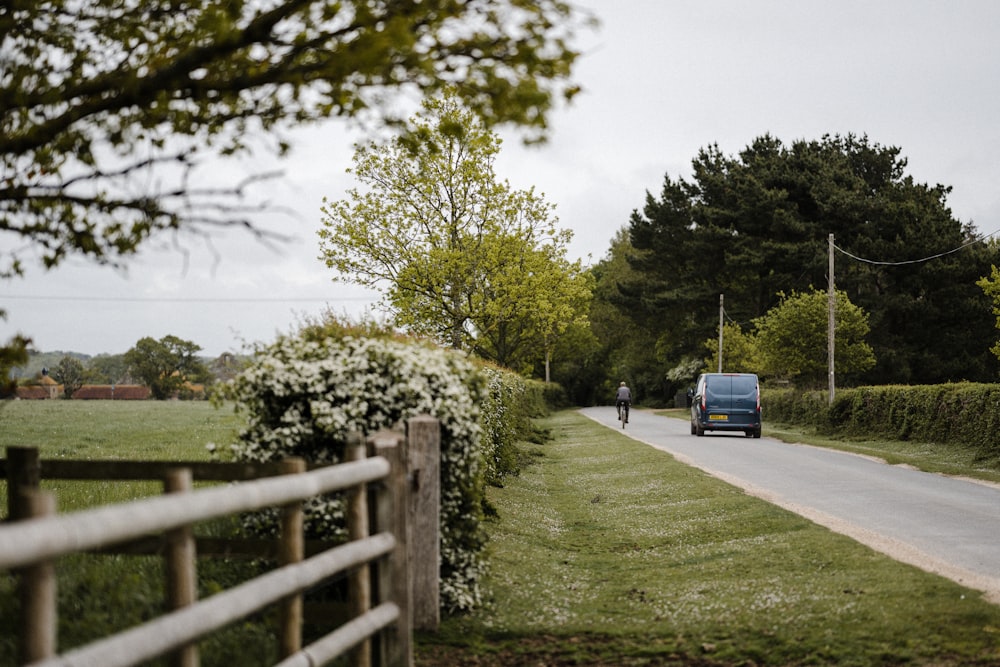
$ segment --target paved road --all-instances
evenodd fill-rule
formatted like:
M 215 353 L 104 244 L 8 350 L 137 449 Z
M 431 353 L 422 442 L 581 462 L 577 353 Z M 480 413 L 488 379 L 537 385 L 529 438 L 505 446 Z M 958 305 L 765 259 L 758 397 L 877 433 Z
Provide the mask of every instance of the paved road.
M 790 445 L 770 438 L 752 439 L 739 434 L 708 433 L 703 437 L 692 436 L 688 422 L 634 409 L 624 434 L 676 456 L 678 460 L 701 469 L 770 502 L 782 506 L 897 559 L 950 578 L 966 586 L 986 592 L 990 600 L 1000 603 L 1000 487 L 918 471 L 901 466 L 892 466 L 870 458 L 807 445 Z M 581 409 L 581 413 L 611 428 L 621 429 L 612 406 Z

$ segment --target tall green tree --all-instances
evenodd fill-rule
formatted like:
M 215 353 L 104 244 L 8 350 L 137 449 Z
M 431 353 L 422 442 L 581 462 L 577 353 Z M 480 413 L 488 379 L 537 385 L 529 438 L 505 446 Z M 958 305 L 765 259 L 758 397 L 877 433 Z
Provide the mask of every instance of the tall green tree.
M 154 398 L 162 400 L 172 397 L 188 382 L 202 382 L 208 378 L 208 370 L 197 354 L 202 348 L 196 344 L 172 335 L 168 335 L 157 341 L 150 337 L 141 338 L 132 349 L 125 353 L 124 357 L 129 366 L 130 373 L 149 387 Z
M 953 219 L 946 202 L 949 187 L 917 183 L 906 172 L 907 163 L 899 148 L 881 146 L 858 136 L 831 136 L 787 145 L 765 134 L 733 157 L 713 145 L 701 150 L 693 161 L 692 180 L 666 176 L 659 198 L 648 194 L 644 208 L 633 213 L 628 230 L 636 253 L 632 260 L 635 278 L 619 290 L 627 308 L 647 328 L 660 331 L 676 345 L 675 360 L 700 351 L 701 342 L 717 334 L 719 294 L 724 294 L 728 319 L 745 326 L 778 304 L 778 293 L 803 292 L 828 282 L 828 234 L 835 234 L 835 284 L 871 317 L 869 341 L 878 362 L 858 381 L 928 383 L 962 379 L 991 380 L 998 366 L 988 353 L 989 304 L 974 282 L 987 271 L 997 251 L 978 239 L 973 227 Z
M 575 320 L 583 319 L 591 288 L 578 262 L 569 262 L 565 253 L 572 232 L 559 228 L 552 206 L 533 190 L 515 190 L 495 173 L 494 166 L 502 141 L 452 94 L 424 102 L 423 110 L 412 119 L 408 134 L 385 144 L 360 145 L 355 153 L 353 173 L 365 189 L 351 188 L 346 199 L 324 203 L 320 247 L 327 265 L 339 272 L 336 278 L 383 290 L 384 300 L 396 323 L 416 333 L 430 336 L 455 348 L 472 351 L 514 369 L 526 363 L 533 349 L 551 350 L 557 337 Z
M 653 396 L 666 397 L 669 392 L 664 371 L 667 361 L 663 355 L 663 343 L 672 339 L 657 328 L 654 320 L 648 317 L 638 292 L 631 291 L 644 278 L 633 267 L 640 254 L 633 246 L 627 229 L 622 228 L 613 236 L 609 252 L 591 269 L 595 279 L 594 297 L 590 311 L 591 328 L 602 348 L 597 361 L 602 371 L 589 404 L 612 402 L 619 382 L 625 380 L 631 388 L 636 401 L 644 401 Z

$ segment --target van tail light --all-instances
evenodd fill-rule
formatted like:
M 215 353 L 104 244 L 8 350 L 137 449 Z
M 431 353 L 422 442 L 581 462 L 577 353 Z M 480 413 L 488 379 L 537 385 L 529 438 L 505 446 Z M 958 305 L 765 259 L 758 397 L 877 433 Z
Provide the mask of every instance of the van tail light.
M 759 384 L 756 388 L 756 412 L 759 413 L 761 412 L 760 393 Z

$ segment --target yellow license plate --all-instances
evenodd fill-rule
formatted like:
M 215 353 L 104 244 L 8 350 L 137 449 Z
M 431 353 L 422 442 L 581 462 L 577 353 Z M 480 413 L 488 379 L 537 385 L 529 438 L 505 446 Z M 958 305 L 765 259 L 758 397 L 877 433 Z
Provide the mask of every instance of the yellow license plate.
M 728 421 L 728 415 L 711 414 L 713 415 L 709 415 L 709 421 Z

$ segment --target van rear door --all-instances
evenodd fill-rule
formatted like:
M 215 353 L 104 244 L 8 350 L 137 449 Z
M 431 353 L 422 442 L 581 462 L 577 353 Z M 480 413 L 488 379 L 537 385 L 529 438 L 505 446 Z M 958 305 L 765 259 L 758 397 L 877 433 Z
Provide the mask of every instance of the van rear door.
M 730 418 L 730 423 L 753 424 L 757 422 L 757 412 L 759 396 L 756 375 L 731 375 Z
M 725 374 L 723 375 L 712 375 L 706 378 L 705 395 L 705 410 L 709 415 L 709 421 L 741 425 L 755 424 L 759 396 L 756 376 L 751 374 Z

